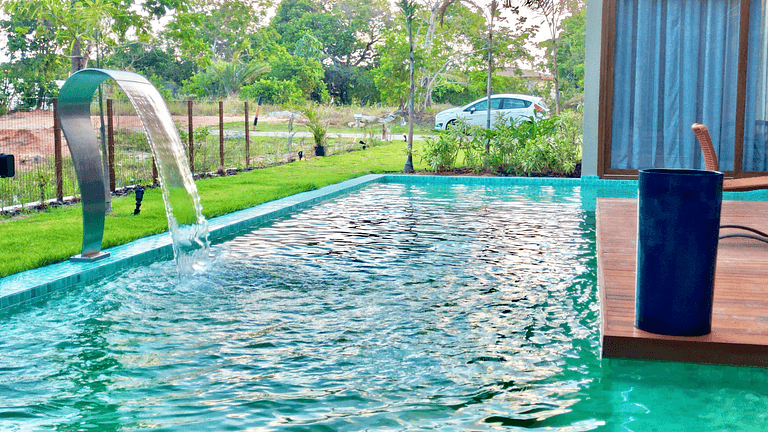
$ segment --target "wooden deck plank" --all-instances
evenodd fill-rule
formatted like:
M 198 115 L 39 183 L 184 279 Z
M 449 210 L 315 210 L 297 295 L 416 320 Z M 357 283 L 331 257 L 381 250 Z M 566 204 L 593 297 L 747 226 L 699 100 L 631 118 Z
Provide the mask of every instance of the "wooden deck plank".
M 754 240 L 736 238 L 724 239 L 719 242 L 716 268 L 712 326 L 712 334 L 695 337 L 682 337 L 659 335 L 640 330 L 635 327 L 635 298 L 637 211 L 637 200 L 599 198 L 596 207 L 598 275 L 602 319 L 601 334 L 603 356 L 652 360 L 681 361 L 699 363 L 732 364 L 768 367 L 768 245 Z M 740 224 L 768 232 L 768 202 L 738 201 L 723 201 L 721 224 Z

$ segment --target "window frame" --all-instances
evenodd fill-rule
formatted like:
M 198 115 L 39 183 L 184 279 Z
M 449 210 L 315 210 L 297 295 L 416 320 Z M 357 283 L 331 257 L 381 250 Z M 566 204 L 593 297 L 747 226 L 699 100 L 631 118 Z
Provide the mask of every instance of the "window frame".
M 601 51 L 600 55 L 599 100 L 597 144 L 597 173 L 600 178 L 610 178 L 627 179 L 638 178 L 638 169 L 611 169 L 611 146 L 613 111 L 613 90 L 615 66 L 614 61 L 615 56 L 616 16 L 617 0 L 603 0 L 602 11 Z M 746 177 L 768 175 L 768 172 L 743 171 L 743 140 L 745 121 L 748 48 L 750 13 L 750 0 L 740 0 L 739 42 L 737 66 L 737 81 L 735 135 L 734 140 L 734 171 L 724 171 L 725 177 Z

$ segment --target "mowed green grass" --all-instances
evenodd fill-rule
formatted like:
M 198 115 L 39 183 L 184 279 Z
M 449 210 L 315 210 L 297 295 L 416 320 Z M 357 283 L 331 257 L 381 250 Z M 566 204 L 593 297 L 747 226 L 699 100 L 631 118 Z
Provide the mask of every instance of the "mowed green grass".
M 394 142 L 364 150 L 321 158 L 314 158 L 226 177 L 203 179 L 196 182 L 206 218 L 211 218 L 305 191 L 312 190 L 370 173 L 388 173 L 401 171 L 405 161 L 404 142 Z M 0 277 L 65 260 L 82 250 L 82 208 L 79 204 L 51 209 L 43 212 L 0 221 Z M 134 216 L 135 200 L 133 195 L 112 199 L 113 210 L 106 218 L 103 245 L 104 249 L 169 230 L 161 190 L 157 188 L 146 191 L 139 216 Z M 423 169 L 418 153 L 421 143 L 414 143 L 414 164 L 416 169 Z
M 371 133 L 380 137 L 382 129 L 381 124 L 374 123 L 364 128 L 357 128 L 345 126 L 330 125 L 327 134 L 332 135 L 338 133 L 347 133 L 366 134 Z M 264 132 L 288 132 L 288 127 L 286 123 L 275 123 L 259 122 L 254 129 L 251 121 L 249 127 L 251 131 Z M 433 123 L 422 123 L 414 125 L 414 134 L 435 134 Z M 400 135 L 407 133 L 408 127 L 397 122 L 389 124 L 389 133 L 393 135 Z M 224 130 L 239 131 L 244 130 L 245 121 L 224 122 Z M 293 132 L 308 132 L 308 130 L 303 124 L 296 122 L 293 126 Z M 218 125 L 208 127 L 211 130 L 218 130 Z

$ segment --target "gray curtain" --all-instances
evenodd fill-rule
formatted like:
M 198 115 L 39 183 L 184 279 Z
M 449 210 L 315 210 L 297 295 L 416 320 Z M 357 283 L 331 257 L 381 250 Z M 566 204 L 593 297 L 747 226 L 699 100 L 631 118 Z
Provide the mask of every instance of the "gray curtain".
M 747 77 L 747 90 L 745 124 L 743 143 L 743 149 L 742 170 L 747 171 L 768 171 L 768 153 L 765 149 L 768 145 L 768 95 L 766 91 L 768 84 L 768 20 L 765 16 L 766 10 L 765 0 L 753 0 L 750 5 L 750 27 L 749 50 Z
M 703 168 L 701 151 L 689 126 L 696 121 L 707 125 L 719 154 L 721 170 L 733 170 L 738 39 L 740 7 L 738 0 L 617 0 L 614 86 L 611 152 L 611 169 L 673 168 Z

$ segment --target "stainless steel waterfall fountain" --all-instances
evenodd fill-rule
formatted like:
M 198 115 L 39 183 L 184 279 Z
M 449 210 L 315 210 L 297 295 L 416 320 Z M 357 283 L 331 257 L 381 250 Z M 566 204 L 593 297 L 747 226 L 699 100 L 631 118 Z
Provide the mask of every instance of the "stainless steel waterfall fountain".
M 73 74 L 61 88 L 58 101 L 58 112 L 60 123 L 72 156 L 80 188 L 83 208 L 83 246 L 81 254 L 70 259 L 76 261 L 93 261 L 110 256 L 101 250 L 104 230 L 107 198 L 110 193 L 102 167 L 102 160 L 90 113 L 91 100 L 100 83 L 110 78 L 114 80 L 128 97 L 141 119 L 156 161 L 177 262 L 185 258 L 194 262 L 198 257 L 194 255 L 199 251 L 206 255 L 209 246 L 207 224 L 203 216 L 195 183 L 186 161 L 186 156 L 175 125 L 164 101 L 155 87 L 142 76 L 131 72 L 101 69 L 84 69 Z

